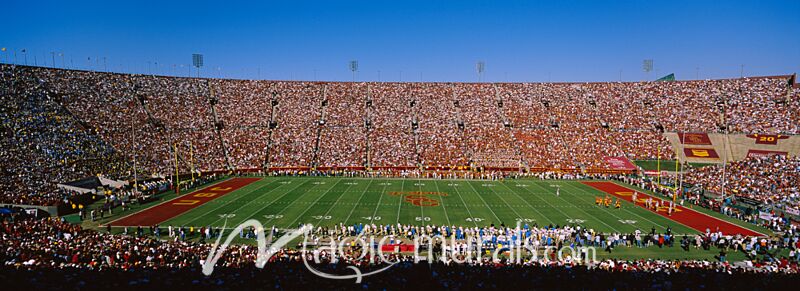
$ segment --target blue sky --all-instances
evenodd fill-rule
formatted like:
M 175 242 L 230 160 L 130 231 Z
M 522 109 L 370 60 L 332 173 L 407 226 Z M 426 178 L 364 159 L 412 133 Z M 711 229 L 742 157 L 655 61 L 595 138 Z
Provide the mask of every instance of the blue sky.
M 202 53 L 206 57 L 202 76 L 252 79 L 351 80 L 348 61 L 359 60 L 358 80 L 381 81 L 477 81 L 476 61 L 485 61 L 484 81 L 614 81 L 618 80 L 635 81 L 673 73 L 680 79 L 739 77 L 743 64 L 745 76 L 787 74 L 800 71 L 800 1 L 468 1 L 259 1 L 255 3 L 232 1 L 82 1 L 76 4 L 65 1 L 28 1 L 4 0 L 0 19 L 0 46 L 8 49 L 0 55 L 6 61 L 25 62 L 52 65 L 52 51 L 57 55 L 56 64 L 68 66 L 83 69 L 106 69 L 113 71 L 187 75 L 192 53 Z M 654 59 L 655 71 L 648 76 L 642 70 L 643 59 Z

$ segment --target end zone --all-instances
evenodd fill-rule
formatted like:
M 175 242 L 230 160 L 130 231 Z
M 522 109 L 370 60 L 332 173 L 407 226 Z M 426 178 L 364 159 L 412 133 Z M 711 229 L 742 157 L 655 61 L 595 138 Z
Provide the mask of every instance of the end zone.
M 737 225 L 682 206 L 675 205 L 676 211 L 670 215 L 664 212 L 658 211 L 651 211 L 657 214 L 692 228 L 704 234 L 707 228 L 714 232 L 717 229 L 725 234 L 740 234 L 750 236 L 764 236 L 764 234 L 742 227 Z M 633 202 L 631 195 L 635 190 L 610 182 L 605 181 L 601 182 L 593 182 L 585 181 L 580 182 L 596 189 L 632 203 L 640 207 L 644 207 L 639 203 Z M 650 197 L 656 200 L 665 200 L 658 197 L 639 192 L 638 197 L 642 198 L 646 198 Z
M 217 198 L 227 194 L 254 182 L 260 180 L 260 178 L 233 178 L 228 180 L 185 195 L 180 196 L 160 204 L 108 223 L 114 226 L 148 226 L 155 225 L 177 216 Z

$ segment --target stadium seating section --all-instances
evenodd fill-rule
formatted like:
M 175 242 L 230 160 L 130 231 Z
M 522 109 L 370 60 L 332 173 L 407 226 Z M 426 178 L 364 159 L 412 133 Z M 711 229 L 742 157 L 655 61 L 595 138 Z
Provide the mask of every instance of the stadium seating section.
M 134 158 L 141 174 L 168 174 L 176 170 L 172 161 L 175 148 L 179 153 L 180 171 L 238 169 L 294 167 L 408 168 L 469 166 L 512 169 L 604 169 L 606 156 L 623 156 L 634 159 L 674 159 L 674 151 L 661 133 L 665 131 L 720 132 L 724 123 L 731 132 L 798 134 L 800 130 L 800 89 L 787 86 L 788 76 L 717 80 L 662 82 L 538 83 L 413 83 L 262 81 L 186 78 L 94 72 L 4 65 L 0 68 L 2 128 L 1 132 L 3 175 L 0 184 L 3 202 L 42 204 L 54 204 L 60 197 L 54 183 L 101 173 L 113 177 L 130 177 Z M 797 165 L 796 157 L 785 162 L 791 167 Z

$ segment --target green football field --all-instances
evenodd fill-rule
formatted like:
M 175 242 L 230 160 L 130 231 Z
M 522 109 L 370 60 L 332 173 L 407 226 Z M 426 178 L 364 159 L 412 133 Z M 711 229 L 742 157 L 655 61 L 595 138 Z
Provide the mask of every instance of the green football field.
M 294 228 L 301 224 L 328 225 L 367 223 L 381 224 L 446 225 L 464 226 L 515 225 L 517 221 L 531 225 L 551 225 L 578 224 L 603 232 L 632 232 L 637 229 L 648 231 L 653 227 L 660 232 L 670 226 L 675 234 L 692 234 L 698 231 L 623 200 L 621 209 L 595 206 L 595 198 L 606 194 L 577 181 L 523 180 L 490 181 L 476 180 L 435 180 L 308 177 L 266 177 L 215 199 L 160 224 L 164 226 L 208 226 L 232 228 L 249 219 L 256 219 L 266 227 Z M 560 196 L 555 194 L 559 187 Z

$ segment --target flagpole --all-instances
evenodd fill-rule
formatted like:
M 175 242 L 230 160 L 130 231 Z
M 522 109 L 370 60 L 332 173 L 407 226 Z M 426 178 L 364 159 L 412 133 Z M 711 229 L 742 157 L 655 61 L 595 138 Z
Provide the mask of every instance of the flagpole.
M 677 162 L 677 158 L 676 157 L 676 161 L 675 168 L 676 176 L 677 178 L 677 174 L 678 172 L 679 166 Z M 673 203 L 675 200 L 676 195 L 677 197 L 677 192 L 674 196 L 673 194 Z M 680 190 L 681 188 L 677 189 L 682 193 L 682 190 Z M 682 183 L 681 182 L 681 186 L 682 188 Z M 682 176 L 680 177 L 682 178 Z M 680 180 L 682 181 L 682 179 Z
M 660 147 L 657 146 L 657 174 L 659 187 L 661 184 L 661 179 L 660 162 Z

